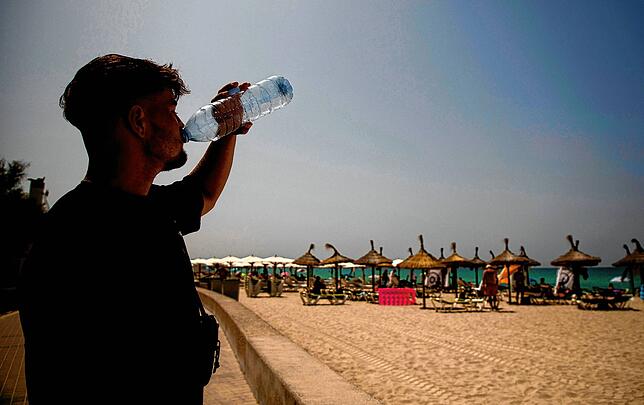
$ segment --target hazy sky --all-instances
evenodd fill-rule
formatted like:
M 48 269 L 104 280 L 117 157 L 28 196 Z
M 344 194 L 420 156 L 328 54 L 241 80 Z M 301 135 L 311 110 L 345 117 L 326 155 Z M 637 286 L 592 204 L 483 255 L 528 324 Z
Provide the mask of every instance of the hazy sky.
M 508 236 L 514 253 L 524 244 L 529 255 L 545 264 L 568 249 L 565 235 L 572 232 L 584 252 L 601 256 L 605 266 L 625 255 L 621 246 L 635 236 L 644 241 L 644 2 L 640 1 L 220 1 L 41 1 L 3 0 L 0 4 L 2 65 L 0 69 L 0 157 L 31 162 L 29 177 L 45 177 L 51 205 L 83 178 L 88 160 L 78 131 L 63 119 L 57 99 L 78 69 L 96 56 L 113 52 L 175 65 L 193 92 L 180 100 L 178 111 L 184 121 L 225 83 L 236 80 L 255 82 L 275 73 L 287 77 L 294 87 L 294 99 L 288 107 L 256 122 L 248 136 L 238 140 L 233 170 L 218 206 L 203 220 L 200 232 L 185 237 L 192 257 L 266 255 L 300 256 L 313 241 L 319 259 L 330 256 L 323 243 L 331 242 L 346 256 L 359 257 L 368 251 L 370 238 L 391 258 L 406 257 L 408 247 L 418 248 L 417 235 L 423 233 L 428 250 L 435 254 L 455 240 L 461 254 L 471 256 L 478 244 L 482 258 L 489 259 L 488 250 L 502 251 L 502 239 Z M 188 143 L 189 162 L 184 168 L 158 177 L 156 183 L 165 184 L 188 174 L 208 145 Z

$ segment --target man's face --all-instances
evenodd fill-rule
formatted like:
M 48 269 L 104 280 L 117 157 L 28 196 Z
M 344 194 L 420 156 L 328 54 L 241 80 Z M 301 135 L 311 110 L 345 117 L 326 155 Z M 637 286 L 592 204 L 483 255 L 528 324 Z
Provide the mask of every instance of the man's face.
M 145 148 L 148 155 L 152 158 L 160 160 L 164 165 L 163 171 L 173 170 L 182 166 L 187 162 L 187 156 L 183 148 L 183 143 L 180 132 L 184 124 L 177 115 L 175 110 L 177 104 L 173 92 L 169 90 L 164 90 L 148 97 L 141 103 L 148 119 L 150 133 L 146 140 Z

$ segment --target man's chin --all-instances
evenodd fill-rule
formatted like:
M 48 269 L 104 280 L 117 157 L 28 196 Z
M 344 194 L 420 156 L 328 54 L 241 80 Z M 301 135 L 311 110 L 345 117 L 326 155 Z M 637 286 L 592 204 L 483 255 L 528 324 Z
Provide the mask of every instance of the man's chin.
M 163 171 L 170 171 L 181 167 L 185 165 L 187 161 L 187 153 L 183 150 L 182 149 L 178 156 L 174 159 L 170 161 L 166 162 L 165 167 L 164 165 Z

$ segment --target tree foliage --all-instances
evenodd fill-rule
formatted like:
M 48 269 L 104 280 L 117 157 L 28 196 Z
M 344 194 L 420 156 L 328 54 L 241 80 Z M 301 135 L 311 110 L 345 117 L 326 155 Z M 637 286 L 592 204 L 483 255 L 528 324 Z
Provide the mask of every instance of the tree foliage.
M 28 194 L 24 192 L 22 187 L 29 164 L 21 161 L 14 161 L 8 162 L 4 159 L 0 159 L 0 222 L 2 226 L 0 230 L 1 237 L 0 242 L 0 287 L 10 287 L 15 285 L 20 264 L 27 252 L 34 237 L 37 225 L 42 218 L 43 208 L 35 201 L 29 198 Z

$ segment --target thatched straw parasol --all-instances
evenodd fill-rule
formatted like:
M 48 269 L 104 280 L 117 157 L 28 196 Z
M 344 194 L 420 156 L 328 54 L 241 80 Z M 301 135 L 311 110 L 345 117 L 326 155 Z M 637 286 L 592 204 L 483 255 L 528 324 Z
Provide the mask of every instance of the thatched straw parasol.
M 345 256 L 341 255 L 333 245 L 326 243 L 325 248 L 333 250 L 334 254 L 330 257 L 321 261 L 320 264 L 323 265 L 334 265 L 335 269 L 336 291 L 340 291 L 339 282 L 339 275 L 338 277 L 339 269 L 339 263 L 353 263 L 354 260 Z
M 379 253 L 375 249 L 373 240 L 370 240 L 371 250 L 361 257 L 355 261 L 355 263 L 371 267 L 372 271 L 372 291 L 375 291 L 375 268 L 380 266 L 391 265 L 393 261 Z
M 527 259 L 529 261 L 524 265 L 532 267 L 535 266 L 539 266 L 542 264 L 541 263 L 527 256 L 524 246 L 520 246 L 520 252 L 519 257 L 522 257 Z
M 475 248 L 475 255 L 473 259 L 470 259 L 470 265 L 469 267 L 475 271 L 475 283 L 477 287 L 479 283 L 478 278 L 478 269 L 481 268 L 485 267 L 488 263 L 484 261 L 480 258 L 478 254 L 479 248 L 477 245 Z
M 616 267 L 626 267 L 625 271 L 622 275 L 622 281 L 628 273 L 630 280 L 631 291 L 635 291 L 634 277 L 636 272 L 640 274 L 640 284 L 644 284 L 641 269 L 644 265 L 644 250 L 637 239 L 634 238 L 630 241 L 635 245 L 635 249 L 633 253 L 630 252 L 626 244 L 623 245 L 627 255 L 612 265 Z
M 577 294 L 581 289 L 579 279 L 579 275 L 584 268 L 588 266 L 595 266 L 601 262 L 601 258 L 589 255 L 579 250 L 578 246 L 580 241 L 575 242 L 574 244 L 572 235 L 567 235 L 566 238 L 571 246 L 570 250 L 550 263 L 554 266 L 568 267 L 575 274 L 573 286 L 573 291 Z
M 520 246 L 520 250 L 519 257 L 523 257 L 527 259 L 528 259 L 528 263 L 526 263 L 523 267 L 526 273 L 526 279 L 529 285 L 530 281 L 529 274 L 529 267 L 539 266 L 542 264 L 541 263 L 527 256 L 524 246 Z
M 311 252 L 315 247 L 313 243 L 311 243 L 309 248 L 307 252 L 303 255 L 293 261 L 292 263 L 297 265 L 306 266 L 307 270 L 307 290 L 309 289 L 310 279 L 312 275 L 310 272 L 312 268 L 320 263 L 320 260 L 314 256 Z
M 570 250 L 566 253 L 551 262 L 552 265 L 557 266 L 573 266 L 577 267 L 590 266 L 595 266 L 601 262 L 601 258 L 589 255 L 579 250 L 578 245 L 578 241 L 574 244 L 572 235 L 567 235 L 566 238 L 569 242 L 571 246 Z
M 423 270 L 422 284 L 423 286 L 423 309 L 426 309 L 425 285 L 426 269 L 443 268 L 446 266 L 425 250 L 424 245 L 423 236 L 419 234 L 420 248 L 418 253 L 406 259 L 402 262 L 398 264 L 398 268 L 419 269 Z
M 509 266 L 515 264 L 523 265 L 527 263 L 528 259 L 523 257 L 517 256 L 509 250 L 509 238 L 504 238 L 505 249 L 502 253 L 495 257 L 490 261 L 490 264 L 497 265 L 508 266 L 508 288 L 509 294 L 508 299 L 508 303 L 511 303 L 512 292 L 512 288 L 510 280 L 510 275 Z
M 452 286 L 455 290 L 456 297 L 458 297 L 457 271 L 459 267 L 468 267 L 471 263 L 469 260 L 459 255 L 456 251 L 456 242 L 451 242 L 451 246 L 452 254 L 446 258 L 441 261 L 445 266 L 449 268 L 452 275 Z

